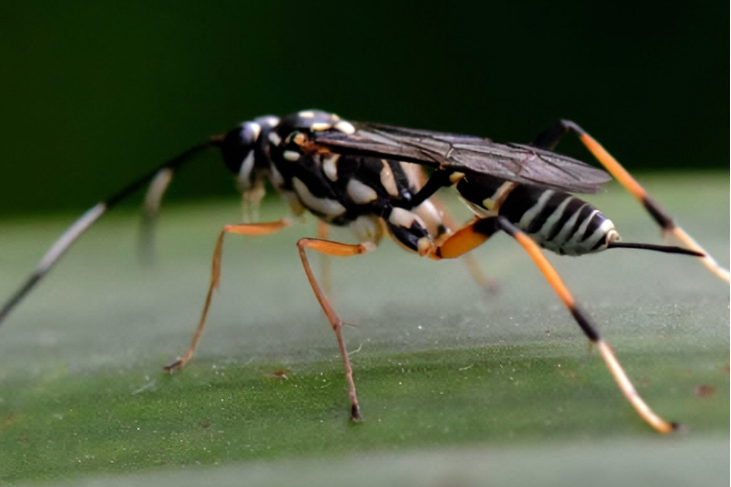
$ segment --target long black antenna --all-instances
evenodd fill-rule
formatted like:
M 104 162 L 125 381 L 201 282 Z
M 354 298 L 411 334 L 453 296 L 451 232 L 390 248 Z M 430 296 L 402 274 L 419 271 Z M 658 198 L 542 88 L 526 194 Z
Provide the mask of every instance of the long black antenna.
M 706 257 L 705 253 L 694 250 L 684 248 L 675 246 L 670 246 L 650 244 L 615 241 L 608 244 L 608 249 L 615 248 L 627 248 L 648 250 L 661 252 L 687 255 L 699 257 Z
M 38 283 L 52 268 L 78 238 L 105 213 L 153 179 L 160 173 L 168 173 L 178 168 L 197 154 L 211 147 L 220 146 L 222 136 L 215 136 L 206 141 L 191 148 L 132 182 L 106 200 L 98 203 L 88 210 L 80 217 L 58 238 L 41 259 L 33 272 L 20 287 L 0 309 L 0 326 L 11 311 Z

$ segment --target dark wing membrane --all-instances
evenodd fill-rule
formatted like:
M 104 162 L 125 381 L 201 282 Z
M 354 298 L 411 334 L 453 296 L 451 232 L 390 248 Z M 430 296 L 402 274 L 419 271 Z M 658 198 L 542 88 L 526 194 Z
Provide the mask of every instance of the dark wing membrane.
M 354 123 L 357 132 L 348 134 L 332 130 L 313 133 L 313 142 L 335 153 L 365 155 L 416 163 L 435 168 L 494 176 L 498 178 L 521 183 L 548 187 L 568 192 L 595 193 L 600 189 L 600 185 L 612 179 L 605 171 L 569 157 L 553 152 L 522 144 L 498 143 L 485 138 L 367 123 Z

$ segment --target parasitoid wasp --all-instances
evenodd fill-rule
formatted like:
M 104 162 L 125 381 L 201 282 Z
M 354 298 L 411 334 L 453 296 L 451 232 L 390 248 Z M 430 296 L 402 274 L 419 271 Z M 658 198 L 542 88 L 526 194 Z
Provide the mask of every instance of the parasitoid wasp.
M 264 116 L 243 123 L 228 132 L 213 137 L 152 170 L 107 199 L 93 206 L 70 226 L 41 259 L 33 273 L 0 309 L 0 324 L 86 230 L 107 211 L 148 183 L 145 205 L 149 232 L 174 171 L 208 148 L 219 147 L 224 163 L 235 176 L 249 215 L 254 214 L 268 181 L 288 204 L 294 216 L 309 212 L 320 220 L 319 238 L 302 238 L 296 243 L 306 276 L 336 336 L 348 383 L 351 419 L 361 418 L 351 365 L 342 334 L 343 323 L 311 269 L 306 250 L 313 250 L 328 256 L 353 256 L 373 251 L 386 233 L 407 251 L 436 260 L 461 257 L 501 231 L 513 238 L 529 255 L 591 343 L 595 345 L 616 383 L 638 414 L 658 432 L 668 433 L 678 426 L 657 416 L 639 395 L 608 344 L 600 336 L 591 318 L 579 305 L 540 249 L 576 256 L 617 248 L 633 248 L 697 256 L 716 276 L 729 283 L 729 273 L 704 251 L 608 152 L 594 138 L 572 121 L 560 121 L 529 144 L 498 143 L 486 138 L 343 120 L 335 114 L 309 109 L 286 117 Z M 612 176 L 637 198 L 661 228 L 666 238 L 675 238 L 683 247 L 622 242 L 613 223 L 594 207 L 569 193 L 596 193 Z M 224 226 L 218 236 L 214 251 L 210 283 L 200 319 L 188 350 L 164 370 L 180 369 L 191 359 L 203 331 L 214 291 L 219 285 L 223 241 L 226 234 L 270 235 L 295 223 L 291 217 L 271 222 L 248 222 Z M 456 230 L 434 195 L 438 189 L 452 185 L 475 216 L 470 222 Z M 553 151 L 564 135 L 572 131 L 609 173 Z M 327 225 L 349 226 L 360 243 L 348 244 L 327 239 Z M 479 282 L 483 278 L 472 269 Z M 432 171 L 427 177 L 424 166 Z

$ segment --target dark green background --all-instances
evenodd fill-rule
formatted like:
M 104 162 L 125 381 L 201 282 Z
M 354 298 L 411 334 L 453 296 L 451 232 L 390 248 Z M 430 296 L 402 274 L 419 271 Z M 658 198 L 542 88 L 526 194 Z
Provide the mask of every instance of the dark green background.
M 559 117 L 574 119 L 588 129 L 631 169 L 728 168 L 728 5 L 723 2 L 686 3 L 676 9 L 665 3 L 555 2 L 483 2 L 480 6 L 456 2 L 275 2 L 271 1 L 79 2 L 29 2 L 5 0 L 0 5 L 0 104 L 2 111 L 0 134 L 0 215 L 45 210 L 82 209 L 115 190 L 140 173 L 214 133 L 226 130 L 240 121 L 266 113 L 283 114 L 311 106 L 336 112 L 348 118 L 487 135 L 499 140 L 528 141 Z M 232 183 L 214 156 L 207 156 L 174 184 L 173 197 L 232 192 Z M 584 154 L 569 146 L 569 153 Z

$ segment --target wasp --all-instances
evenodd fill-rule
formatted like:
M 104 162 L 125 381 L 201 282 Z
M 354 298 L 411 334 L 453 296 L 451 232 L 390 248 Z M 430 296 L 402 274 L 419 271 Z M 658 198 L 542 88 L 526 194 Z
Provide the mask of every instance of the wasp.
M 34 271 L 0 310 L 0 322 L 33 289 L 78 238 L 107 211 L 148 183 L 146 221 L 153 222 L 162 198 L 174 172 L 201 152 L 213 147 L 220 149 L 223 161 L 235 177 L 245 204 L 245 214 L 252 218 L 269 182 L 297 217 L 309 211 L 321 221 L 319 238 L 301 238 L 296 244 L 307 279 L 336 336 L 348 386 L 351 419 L 361 419 L 354 377 L 342 332 L 344 324 L 312 270 L 307 251 L 341 257 L 354 256 L 374 251 L 385 234 L 408 252 L 436 260 L 460 258 L 501 231 L 514 239 L 529 255 L 586 336 L 597 349 L 618 386 L 640 417 L 658 432 L 668 433 L 678 426 L 659 417 L 641 398 L 608 344 L 601 337 L 595 324 L 577 301 L 542 252 L 542 248 L 563 255 L 579 256 L 619 248 L 633 248 L 696 256 L 720 279 L 729 282 L 729 273 L 704 251 L 611 155 L 594 138 L 572 121 L 561 121 L 538 136 L 531 144 L 499 143 L 486 138 L 368 123 L 350 122 L 334 114 L 316 110 L 304 110 L 285 117 L 263 116 L 243 123 L 228 132 L 213 137 L 152 170 L 107 199 L 96 204 L 71 225 L 42 258 Z M 588 203 L 571 194 L 596 192 L 613 177 L 637 198 L 661 228 L 666 237 L 678 240 L 682 247 L 623 242 L 612 221 Z M 217 237 L 213 257 L 210 283 L 199 322 L 187 352 L 164 369 L 170 371 L 182 368 L 193 355 L 203 331 L 214 291 L 220 282 L 223 241 L 226 234 L 269 235 L 291 226 L 296 219 L 288 215 L 274 222 L 246 222 L 224 226 Z M 475 216 L 469 223 L 455 230 L 435 197 L 438 190 L 452 185 Z M 553 151 L 561 139 L 572 131 L 608 172 Z M 327 239 L 327 225 L 350 227 L 359 243 L 344 243 Z

